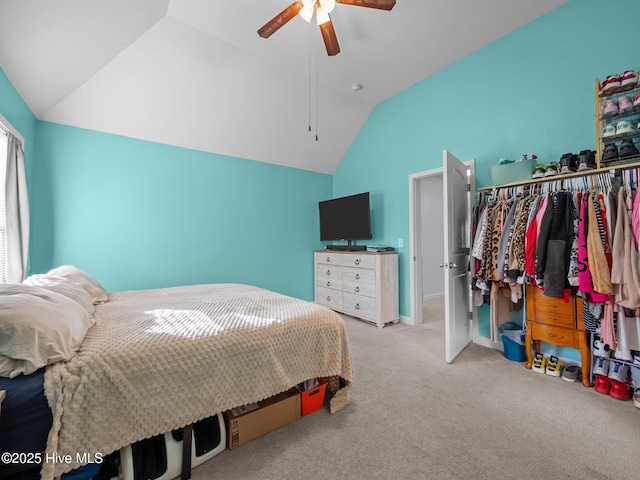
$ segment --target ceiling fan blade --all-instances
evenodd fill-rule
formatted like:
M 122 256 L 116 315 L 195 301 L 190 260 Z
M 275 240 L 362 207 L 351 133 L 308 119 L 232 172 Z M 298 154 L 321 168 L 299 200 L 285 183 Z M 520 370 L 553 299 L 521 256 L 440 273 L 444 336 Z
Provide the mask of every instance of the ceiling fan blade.
M 333 25 L 331 20 L 329 18 L 329 21 L 320 25 L 319 27 L 321 31 L 327 52 L 328 56 L 335 56 L 340 52 L 340 48 L 337 39 Z
M 395 5 L 397 0 L 336 0 L 337 3 L 348 5 L 364 7 L 380 9 L 390 11 Z
M 281 12 L 263 26 L 258 31 L 259 37 L 268 38 L 299 13 L 303 6 L 302 1 L 296 1 Z

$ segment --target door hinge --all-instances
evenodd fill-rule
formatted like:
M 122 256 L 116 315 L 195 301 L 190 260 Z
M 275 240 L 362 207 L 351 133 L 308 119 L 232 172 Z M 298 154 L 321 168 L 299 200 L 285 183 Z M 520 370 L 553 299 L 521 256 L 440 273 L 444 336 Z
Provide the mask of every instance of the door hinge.
M 470 187 L 470 183 L 467 183 L 467 192 L 470 192 L 471 188 Z
M 473 320 L 473 312 L 468 312 L 468 320 Z

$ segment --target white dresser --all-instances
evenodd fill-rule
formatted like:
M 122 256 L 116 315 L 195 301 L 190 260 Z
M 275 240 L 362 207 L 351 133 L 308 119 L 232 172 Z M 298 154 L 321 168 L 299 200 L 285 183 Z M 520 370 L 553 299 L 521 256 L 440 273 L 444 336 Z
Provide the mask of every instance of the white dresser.
M 315 301 L 332 309 L 376 324 L 380 329 L 387 323 L 397 323 L 399 319 L 398 280 L 398 257 L 396 252 L 340 252 L 326 250 L 315 252 Z

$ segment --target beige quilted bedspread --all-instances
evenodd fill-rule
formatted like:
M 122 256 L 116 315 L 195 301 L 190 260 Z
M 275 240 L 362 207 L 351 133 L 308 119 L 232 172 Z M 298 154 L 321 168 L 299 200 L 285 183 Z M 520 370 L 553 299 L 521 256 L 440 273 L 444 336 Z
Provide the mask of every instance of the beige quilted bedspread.
M 107 454 L 131 443 L 178 428 L 225 410 L 269 397 L 309 378 L 339 376 L 347 383 L 332 399 L 331 412 L 347 404 L 354 370 L 345 329 L 341 316 L 319 305 L 250 286 L 234 284 L 214 284 L 112 293 L 108 303 L 96 307 L 96 323 L 87 334 L 78 353 L 69 361 L 50 366 L 45 373 L 45 392 L 53 414 L 53 426 L 47 442 L 47 452 L 76 457 L 76 453 Z M 42 479 L 50 479 L 81 465 L 75 461 L 43 464 Z

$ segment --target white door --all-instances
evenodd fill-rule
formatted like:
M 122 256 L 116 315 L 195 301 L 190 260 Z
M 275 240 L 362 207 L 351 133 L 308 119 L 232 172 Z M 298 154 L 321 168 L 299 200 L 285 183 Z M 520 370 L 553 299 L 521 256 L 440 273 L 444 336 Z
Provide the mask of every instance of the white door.
M 444 262 L 441 266 L 445 271 L 445 323 L 446 363 L 452 362 L 456 357 L 472 339 L 472 334 L 470 314 L 469 275 L 468 271 L 470 234 L 469 229 L 470 205 L 470 187 L 474 182 L 470 181 L 467 166 L 446 150 L 443 153 L 443 187 L 444 231 Z

